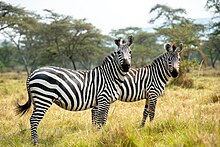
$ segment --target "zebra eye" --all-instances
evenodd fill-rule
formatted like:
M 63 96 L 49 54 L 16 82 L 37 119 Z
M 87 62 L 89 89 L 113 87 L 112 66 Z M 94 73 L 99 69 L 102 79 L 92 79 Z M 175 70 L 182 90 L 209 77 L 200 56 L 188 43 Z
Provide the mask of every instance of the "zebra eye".
M 129 54 L 131 54 L 131 51 L 129 51 Z

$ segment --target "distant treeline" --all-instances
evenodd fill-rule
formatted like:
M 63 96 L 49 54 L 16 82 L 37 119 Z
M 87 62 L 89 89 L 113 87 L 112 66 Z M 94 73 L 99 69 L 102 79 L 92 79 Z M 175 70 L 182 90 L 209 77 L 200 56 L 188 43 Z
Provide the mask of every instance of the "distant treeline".
M 85 70 L 90 69 L 100 64 L 106 55 L 115 50 L 114 39 L 120 37 L 125 37 L 129 35 L 133 35 L 135 39 L 132 48 L 132 65 L 135 67 L 145 66 L 152 61 L 152 59 L 164 51 L 163 46 L 164 43 L 171 42 L 178 44 L 183 42 L 185 49 L 182 54 L 184 62 L 184 68 L 188 68 L 202 63 L 206 66 L 210 66 L 215 67 L 217 61 L 219 61 L 220 47 L 219 22 L 214 21 L 210 26 L 195 23 L 193 19 L 183 17 L 183 14 L 187 12 L 183 9 L 174 9 L 165 5 L 157 5 L 152 8 L 150 13 L 156 13 L 155 17 L 150 20 L 149 23 L 153 23 L 161 17 L 164 21 L 160 27 L 155 28 L 155 32 L 145 32 L 142 28 L 132 27 L 117 30 L 113 30 L 107 35 L 103 35 L 99 29 L 85 19 L 75 19 L 72 17 L 59 14 L 50 10 L 45 10 L 46 14 L 42 16 L 19 7 L 4 2 L 0 2 L 0 35 L 6 39 L 0 43 L 0 71 L 19 70 L 24 70 L 28 73 L 41 66 L 52 65 L 70 68 L 75 70 L 80 69 Z M 213 18 L 219 17 L 218 9 L 216 4 L 210 0 L 208 0 L 206 6 L 207 10 L 214 9 Z

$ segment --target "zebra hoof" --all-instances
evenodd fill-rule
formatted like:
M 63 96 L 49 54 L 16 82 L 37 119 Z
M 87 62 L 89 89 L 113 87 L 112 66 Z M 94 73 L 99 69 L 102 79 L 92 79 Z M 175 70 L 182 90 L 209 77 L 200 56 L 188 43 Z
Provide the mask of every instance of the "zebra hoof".
M 33 140 L 33 144 L 36 145 L 38 145 L 38 140 Z
M 142 124 L 138 127 L 141 128 L 145 127 L 144 126 L 144 124 Z

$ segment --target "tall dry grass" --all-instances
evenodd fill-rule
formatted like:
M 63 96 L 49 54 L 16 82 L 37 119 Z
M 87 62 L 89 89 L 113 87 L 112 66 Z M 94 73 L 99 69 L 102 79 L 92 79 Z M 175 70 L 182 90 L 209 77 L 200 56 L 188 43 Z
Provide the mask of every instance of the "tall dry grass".
M 132 103 L 116 102 L 112 104 L 109 113 L 108 121 L 105 127 L 99 131 L 92 127 L 91 122 L 91 114 L 89 110 L 78 112 L 72 112 L 64 110 L 54 104 L 45 115 L 38 128 L 39 142 L 39 146 L 116 146 L 120 147 L 125 146 L 196 146 L 207 146 L 214 147 L 220 146 L 220 78 L 220 72 L 211 70 L 213 76 L 206 71 L 200 71 L 189 74 L 193 80 L 194 84 L 193 88 L 183 88 L 175 86 L 170 86 L 166 87 L 164 95 L 158 99 L 154 122 L 147 121 L 144 128 L 139 128 L 142 117 L 145 101 L 141 101 Z M 0 75 L 0 125 L 0 146 L 32 146 L 29 120 L 31 111 L 22 117 L 16 116 L 15 109 L 16 102 L 23 103 L 27 102 L 27 96 L 25 84 L 26 74 L 6 73 Z

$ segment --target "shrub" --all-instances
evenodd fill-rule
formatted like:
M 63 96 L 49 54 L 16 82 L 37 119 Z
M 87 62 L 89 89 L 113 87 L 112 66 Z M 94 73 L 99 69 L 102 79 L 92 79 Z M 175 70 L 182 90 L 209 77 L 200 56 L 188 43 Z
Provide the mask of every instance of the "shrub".
M 180 74 L 178 78 L 174 79 L 170 82 L 170 85 L 174 85 L 183 87 L 184 88 L 193 88 L 194 84 L 194 83 L 193 79 L 189 78 L 185 73 L 183 74 L 184 73 Z
M 210 98 L 210 102 L 212 103 L 216 103 L 220 102 L 220 93 L 213 93 Z
M 0 72 L 3 72 L 5 70 L 5 66 L 0 60 Z

